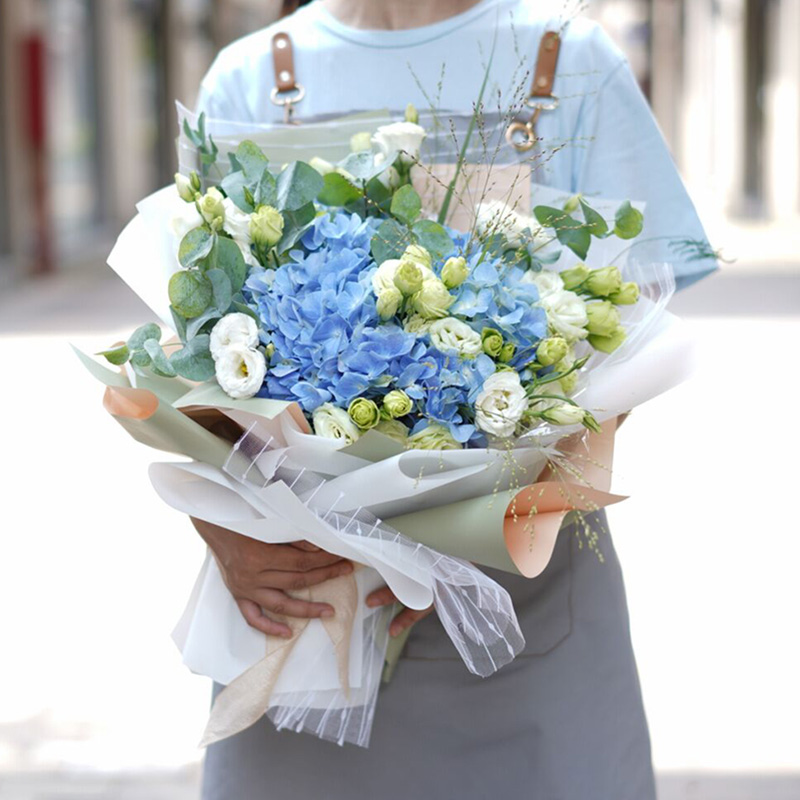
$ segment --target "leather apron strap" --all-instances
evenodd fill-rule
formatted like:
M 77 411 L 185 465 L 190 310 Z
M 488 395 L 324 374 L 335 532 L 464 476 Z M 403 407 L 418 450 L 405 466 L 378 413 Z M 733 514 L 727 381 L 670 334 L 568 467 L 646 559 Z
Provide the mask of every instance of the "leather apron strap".
M 279 32 L 272 37 L 272 50 L 275 79 L 275 85 L 271 91 L 270 98 L 273 103 L 284 108 L 284 123 L 293 123 L 294 106 L 305 97 L 305 88 L 296 79 L 293 48 L 291 38 L 287 33 Z

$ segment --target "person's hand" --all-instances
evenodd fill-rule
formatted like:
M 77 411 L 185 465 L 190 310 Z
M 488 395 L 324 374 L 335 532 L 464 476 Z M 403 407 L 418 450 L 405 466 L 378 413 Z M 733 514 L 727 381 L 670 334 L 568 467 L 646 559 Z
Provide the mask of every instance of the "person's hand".
M 393 619 L 389 630 L 390 636 L 396 637 L 430 614 L 434 609 L 433 604 L 426 609 L 417 610 L 405 608 Z M 366 603 L 368 607 L 373 608 L 394 604 L 399 601 L 389 587 L 384 587 L 371 593 L 367 598 Z
M 302 618 L 332 617 L 336 611 L 329 604 L 308 602 L 291 597 L 288 593 L 320 584 L 330 579 L 349 574 L 353 571 L 352 563 L 336 555 L 328 553 L 307 542 L 299 542 L 282 545 L 267 544 L 198 519 L 192 518 L 194 526 L 213 552 L 225 583 L 235 600 L 243 617 L 250 626 L 266 634 L 289 638 L 292 634 L 290 627 L 273 619 L 267 613 Z

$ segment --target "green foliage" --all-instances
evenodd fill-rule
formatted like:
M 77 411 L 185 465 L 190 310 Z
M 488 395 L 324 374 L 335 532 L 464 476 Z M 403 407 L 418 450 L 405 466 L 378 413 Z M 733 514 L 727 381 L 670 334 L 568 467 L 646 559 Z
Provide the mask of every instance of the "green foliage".
M 230 238 L 219 235 L 215 249 L 205 263 L 206 273 L 215 269 L 223 271 L 229 279 L 232 293 L 235 294 L 241 290 L 247 275 L 247 266 L 237 243 Z
M 190 380 L 202 382 L 211 379 L 215 375 L 214 362 L 209 349 L 209 334 L 202 334 L 193 338 L 180 350 L 171 355 L 170 362 L 177 374 Z
M 178 258 L 181 265 L 185 268 L 191 267 L 207 257 L 213 248 L 215 241 L 215 234 L 203 226 L 192 230 L 184 236 L 179 246 Z
M 316 217 L 316 211 L 313 201 L 294 211 L 283 211 L 284 223 L 284 228 L 282 237 L 275 247 L 275 252 L 282 254 L 294 246 Z
M 206 310 L 213 298 L 213 289 L 210 281 L 199 269 L 188 270 L 176 272 L 170 279 L 168 287 L 169 299 L 174 309 L 187 320 L 200 316 Z
M 609 227 L 605 219 L 582 199 L 580 199 L 580 206 L 583 212 L 587 228 L 590 234 L 596 238 L 605 238 L 609 233 Z
M 534 210 L 534 215 L 541 225 L 553 229 L 559 242 L 567 247 L 581 259 L 586 259 L 591 243 L 591 234 L 586 222 L 581 221 L 574 218 L 564 210 L 546 206 L 537 206 Z
M 339 163 L 339 167 L 351 175 L 356 179 L 365 183 L 389 169 L 396 157 L 395 155 L 387 159 L 376 165 L 374 154 L 370 151 L 361 151 L 361 152 L 349 154 L 344 160 Z
M 259 181 L 263 173 L 268 167 L 269 163 L 268 159 L 259 146 L 250 140 L 244 140 L 237 148 L 235 155 L 235 160 L 248 182 L 255 182 Z
M 216 163 L 218 152 L 218 148 L 211 136 L 206 137 L 205 124 L 205 113 L 200 113 L 198 120 L 198 126 L 196 130 L 193 130 L 188 123 L 188 119 L 184 119 L 184 132 L 197 150 L 203 176 L 207 177 L 211 167 Z
M 390 213 L 390 208 L 393 195 L 392 191 L 381 181 L 379 177 L 374 177 L 366 183 L 365 194 L 369 201 L 367 208 L 368 213 L 371 209 L 378 210 L 386 214 Z
M 160 340 L 162 333 L 161 329 L 156 323 L 148 323 L 136 329 L 128 340 L 127 345 L 131 351 L 143 350 L 144 342 L 149 339 L 153 339 Z
M 156 339 L 149 339 L 144 342 L 144 349 L 151 360 L 150 366 L 153 372 L 162 377 L 172 378 L 177 376 L 176 371 L 164 352 L 158 340 Z
M 418 218 L 421 211 L 422 203 L 419 195 L 413 187 L 407 184 L 399 188 L 392 197 L 390 209 L 392 214 L 402 222 L 411 225 Z
M 127 362 L 130 356 L 130 348 L 125 344 L 123 344 L 114 348 L 97 353 L 97 355 L 101 355 L 105 357 L 108 362 L 116 366 L 122 366 Z
M 220 269 L 211 269 L 206 272 L 206 276 L 211 283 L 212 287 L 214 308 L 219 312 L 221 317 L 226 313 L 231 304 L 233 296 L 233 291 L 231 281 L 226 272 Z
M 624 240 L 632 239 L 638 236 L 642 232 L 643 226 L 643 214 L 632 206 L 630 202 L 626 201 L 619 208 L 616 213 L 614 233 L 618 237 Z
M 379 227 L 371 241 L 371 252 L 378 266 L 388 259 L 399 258 L 410 244 L 416 243 L 416 237 L 411 235 L 408 229 L 394 220 L 389 219 L 384 221 Z
M 276 207 L 281 211 L 295 211 L 315 200 L 322 190 L 324 185 L 323 178 L 314 168 L 303 162 L 293 162 L 286 167 L 277 178 L 277 194 Z
M 323 177 L 323 188 L 318 197 L 319 202 L 327 206 L 340 207 L 344 207 L 362 198 L 364 194 L 361 189 L 354 185 L 346 178 L 342 175 L 332 171 Z
M 435 221 L 422 219 L 413 224 L 412 229 L 419 244 L 429 251 L 434 259 L 439 259 L 452 252 L 454 248 L 453 242 L 449 235 L 443 226 Z

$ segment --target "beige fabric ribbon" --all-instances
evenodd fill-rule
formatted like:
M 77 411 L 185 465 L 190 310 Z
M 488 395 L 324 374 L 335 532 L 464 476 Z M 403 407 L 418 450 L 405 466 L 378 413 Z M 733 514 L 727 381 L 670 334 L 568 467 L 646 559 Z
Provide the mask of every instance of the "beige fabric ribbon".
M 293 635 L 288 639 L 266 635 L 266 656 L 229 684 L 216 698 L 200 746 L 204 747 L 243 731 L 258 721 L 266 712 L 280 673 L 297 642 L 309 623 L 308 619 L 276 615 L 276 618 L 290 627 Z M 318 603 L 327 603 L 335 609 L 335 616 L 320 619 L 335 648 L 340 684 L 347 697 L 350 690 L 349 677 L 351 633 L 358 605 L 358 590 L 354 573 L 326 581 L 319 585 L 291 593 L 293 598 Z

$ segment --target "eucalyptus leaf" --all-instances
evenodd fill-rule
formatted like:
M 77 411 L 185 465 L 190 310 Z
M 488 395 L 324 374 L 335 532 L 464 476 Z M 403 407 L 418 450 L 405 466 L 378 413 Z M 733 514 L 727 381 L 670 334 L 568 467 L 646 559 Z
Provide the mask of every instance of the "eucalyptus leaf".
M 209 307 L 204 313 L 188 322 L 187 327 L 187 341 L 193 340 L 210 321 L 219 319 L 222 315 L 216 307 Z
M 418 218 L 421 211 L 422 203 L 419 195 L 413 187 L 407 184 L 399 188 L 393 195 L 390 208 L 392 214 L 403 222 L 410 225 Z
M 594 209 L 581 198 L 580 204 L 586 223 L 586 227 L 590 234 L 596 238 L 605 238 L 609 232 L 609 226 L 605 219 Z
M 187 322 L 185 318 L 177 312 L 173 306 L 170 306 L 170 310 L 176 331 L 181 341 L 185 342 L 187 337 L 186 333 L 187 329 Z
M 369 200 L 369 205 L 377 208 L 385 213 L 389 213 L 391 202 L 393 195 L 392 191 L 381 181 L 379 177 L 375 177 L 366 183 L 366 195 Z
M 633 207 L 629 201 L 625 201 L 616 212 L 614 234 L 621 239 L 626 240 L 635 238 L 642 232 L 644 220 L 643 215 L 639 210 Z
M 177 374 L 175 369 L 170 362 L 157 339 L 147 339 L 144 344 L 144 349 L 151 359 L 151 369 L 158 375 L 169 378 L 176 377 Z
M 367 182 L 384 172 L 392 166 L 397 156 L 397 152 L 379 163 L 376 163 L 375 154 L 370 151 L 361 151 L 361 152 L 349 154 L 344 160 L 339 163 L 339 167 L 357 179 L 363 182 Z
M 407 247 L 411 244 L 417 243 L 417 238 L 405 227 L 394 220 L 389 219 L 382 223 L 371 240 L 371 252 L 378 266 L 389 259 L 400 258 Z
M 130 350 L 126 344 L 119 345 L 121 346 L 102 351 L 96 355 L 102 355 L 107 361 L 116 366 L 122 366 L 127 362 L 130 356 Z
M 214 269 L 206 272 L 206 276 L 212 284 L 213 298 L 214 307 L 220 312 L 220 315 L 224 315 L 230 306 L 233 298 L 233 292 L 231 282 L 226 272 L 220 269 Z
M 534 208 L 534 215 L 539 223 L 545 227 L 557 230 L 564 226 L 568 226 L 570 222 L 574 223 L 575 221 L 567 212 L 562 209 L 546 206 L 538 206 Z
M 208 307 L 213 299 L 213 290 L 210 282 L 203 273 L 198 270 L 176 272 L 170 279 L 168 287 L 169 299 L 176 311 L 188 320 L 200 316 Z
M 127 345 L 131 351 L 139 351 L 143 349 L 145 340 L 152 339 L 160 340 L 162 333 L 161 329 L 156 323 L 148 323 L 136 329 L 127 341 Z
M 303 162 L 292 162 L 277 176 L 277 188 L 276 207 L 281 211 L 294 211 L 314 201 L 322 190 L 324 185 L 323 178 L 314 168 Z
M 247 186 L 247 180 L 243 171 L 239 170 L 226 175 L 221 182 L 221 186 L 225 193 L 237 207 L 246 213 L 251 213 L 255 210 L 254 199 L 252 193 Z
M 277 196 L 277 182 L 275 178 L 269 170 L 265 170 L 262 174 L 260 179 L 255 187 L 253 196 L 254 206 L 265 205 L 275 206 L 278 201 Z
M 558 229 L 556 234 L 559 241 L 573 252 L 582 260 L 586 259 L 591 245 L 591 235 L 588 228 L 584 224 L 574 221 L 576 224 L 571 227 L 566 227 Z
M 363 197 L 363 193 L 361 189 L 354 185 L 346 178 L 342 175 L 332 171 L 323 177 L 323 188 L 318 197 L 319 202 L 326 206 L 344 207 L 351 203 L 356 201 Z
M 283 254 L 294 246 L 316 217 L 316 209 L 312 201 L 304 206 L 294 211 L 283 211 L 284 223 L 284 228 L 282 237 L 275 247 L 275 251 L 279 254 Z
M 239 292 L 243 286 L 247 273 L 247 266 L 241 251 L 235 241 L 226 237 L 219 237 L 217 245 L 217 255 L 215 268 L 223 271 L 229 279 L 232 294 Z
M 234 299 L 232 306 L 235 311 L 249 316 L 258 323 L 260 323 L 259 317 L 253 309 L 240 300 Z
M 426 249 L 427 249 L 434 259 L 439 259 L 450 253 L 454 250 L 454 243 L 444 227 L 438 223 L 431 220 L 421 220 L 413 224 L 412 229 L 418 239 L 418 243 Z
M 200 382 L 208 380 L 215 375 L 214 362 L 209 349 L 209 334 L 202 334 L 195 337 L 180 350 L 173 353 L 170 357 L 170 362 L 178 374 L 187 379 Z
M 248 182 L 256 182 L 260 180 L 264 170 L 268 168 L 269 160 L 258 145 L 250 140 L 245 140 L 238 145 L 235 156 Z
M 211 251 L 214 244 L 215 235 L 204 227 L 191 230 L 187 233 L 182 240 L 179 247 L 178 257 L 181 265 L 185 268 L 191 267 L 208 256 Z
M 136 369 L 137 373 L 140 371 L 137 368 L 143 369 L 151 365 L 151 357 L 143 348 L 132 353 L 130 360 L 131 365 Z

